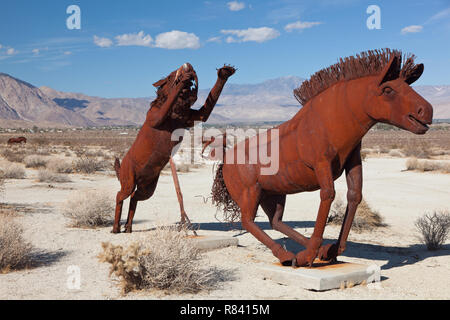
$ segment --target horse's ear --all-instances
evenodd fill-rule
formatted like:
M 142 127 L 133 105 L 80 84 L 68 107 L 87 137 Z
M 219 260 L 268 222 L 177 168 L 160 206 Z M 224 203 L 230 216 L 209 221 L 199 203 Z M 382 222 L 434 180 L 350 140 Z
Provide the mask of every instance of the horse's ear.
M 380 85 L 384 83 L 385 82 L 397 79 L 400 75 L 401 57 L 400 55 L 394 54 L 389 61 L 380 74 L 378 81 L 378 85 Z
M 156 82 L 152 85 L 157 88 L 162 86 L 167 82 L 167 78 L 163 79 L 162 79 L 157 82 Z
M 410 85 L 420 78 L 424 70 L 424 66 L 423 64 L 419 64 L 415 66 L 412 71 L 408 73 L 407 77 L 405 78 L 405 82 L 409 84 Z

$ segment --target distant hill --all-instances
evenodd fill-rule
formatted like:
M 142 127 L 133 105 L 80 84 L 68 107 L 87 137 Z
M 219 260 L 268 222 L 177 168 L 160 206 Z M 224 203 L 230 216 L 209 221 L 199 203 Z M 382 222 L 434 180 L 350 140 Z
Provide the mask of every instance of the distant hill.
M 96 126 L 129 125 L 142 125 L 150 104 L 154 97 L 142 98 L 118 98 L 112 99 L 88 96 L 81 93 L 70 93 L 57 91 L 48 87 L 37 88 L 30 84 L 6 74 L 0 73 L 0 126 L 5 127 L 30 127 L 36 125 L 42 127 L 60 127 L 75 126 L 79 127 Z M 249 123 L 253 122 L 284 121 L 294 116 L 301 106 L 293 96 L 293 90 L 302 84 L 303 79 L 295 76 L 288 76 L 269 80 L 255 84 L 227 84 L 208 122 L 212 124 L 238 122 Z M 450 119 L 450 86 L 416 86 L 415 89 L 434 105 L 434 119 Z M 210 90 L 200 90 L 198 99 L 193 108 L 201 108 Z
M 62 107 L 57 104 L 38 88 L 28 83 L 10 76 L 6 74 L 0 73 L 0 124 L 4 126 L 32 126 L 36 124 L 44 126 L 90 126 L 95 125 L 95 123 L 75 112 Z

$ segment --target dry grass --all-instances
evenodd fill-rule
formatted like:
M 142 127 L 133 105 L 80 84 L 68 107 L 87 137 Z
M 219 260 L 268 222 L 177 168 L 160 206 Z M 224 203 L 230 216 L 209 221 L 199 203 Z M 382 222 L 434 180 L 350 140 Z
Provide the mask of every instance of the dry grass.
M 370 231 L 376 228 L 385 227 L 386 225 L 382 216 L 376 211 L 372 209 L 364 199 L 363 199 L 359 206 L 358 206 L 352 226 L 352 230 L 354 230 L 357 232 Z M 341 226 L 344 220 L 346 208 L 346 205 L 341 198 L 336 198 L 330 211 L 327 223 L 332 225 L 336 225 Z
M 24 159 L 25 165 L 28 168 L 45 168 L 48 162 L 49 161 L 45 158 L 41 156 L 35 155 L 31 155 L 29 156 L 28 156 Z
M 405 156 L 401 151 L 396 149 L 393 149 L 389 151 L 388 155 L 392 157 L 398 157 L 403 158 Z
M 71 180 L 68 176 L 56 173 L 53 172 L 47 169 L 40 169 L 38 173 L 38 180 L 39 182 L 52 183 L 64 183 L 71 182 Z
M 65 204 L 63 214 L 72 220 L 71 227 L 92 228 L 106 226 L 110 225 L 114 218 L 115 201 L 107 194 L 99 192 L 94 192 L 90 191 L 73 195 Z
M 97 160 L 98 159 L 83 156 L 74 161 L 74 165 L 75 171 L 78 172 L 86 174 L 91 174 L 105 169 L 106 165 L 107 164 L 103 161 Z
M 185 162 L 176 164 L 176 171 L 182 173 L 187 173 L 191 171 L 191 165 L 188 163 L 183 163 Z
M 448 237 L 450 232 L 450 213 L 447 211 L 436 211 L 432 214 L 425 214 L 423 217 L 419 218 L 415 221 L 415 225 L 420 234 L 419 239 L 427 246 L 428 250 L 436 250 L 440 249 Z
M 110 275 L 114 275 L 120 279 L 124 293 L 135 290 L 152 289 L 162 290 L 166 293 L 196 293 L 202 290 L 208 290 L 214 288 L 216 282 L 221 280 L 220 272 L 215 269 L 205 265 L 201 260 L 200 251 L 192 244 L 191 240 L 185 237 L 185 232 L 179 232 L 173 227 L 158 227 L 142 242 L 133 244 L 126 248 L 108 243 L 103 243 L 103 252 L 99 256 L 100 261 L 111 263 Z
M 21 163 L 23 162 L 26 155 L 26 154 L 25 150 L 21 149 L 7 148 L 5 149 L 3 149 L 1 155 L 6 159 L 11 162 Z
M 411 158 L 406 161 L 406 170 L 411 171 L 420 171 L 422 172 L 437 171 L 445 173 L 450 173 L 450 162 L 443 162 L 436 160 L 419 160 L 416 158 Z
M 47 165 L 47 168 L 57 173 L 64 174 L 69 174 L 73 172 L 74 171 L 73 164 L 69 162 L 59 159 L 53 159 L 49 161 Z
M 31 259 L 32 245 L 24 240 L 22 227 L 16 222 L 12 216 L 3 214 L 0 214 L 0 273 L 4 273 L 14 269 L 20 269 L 26 267 L 31 264 Z
M 432 152 L 430 147 L 423 143 L 419 143 L 417 144 L 413 143 L 409 143 L 402 149 L 405 156 L 409 157 L 413 157 L 417 158 L 426 159 L 430 158 Z
M 11 164 L 6 167 L 1 169 L 0 170 L 0 175 L 1 175 L 3 179 L 25 179 L 26 175 L 25 169 L 24 169 L 23 165 L 15 164 Z

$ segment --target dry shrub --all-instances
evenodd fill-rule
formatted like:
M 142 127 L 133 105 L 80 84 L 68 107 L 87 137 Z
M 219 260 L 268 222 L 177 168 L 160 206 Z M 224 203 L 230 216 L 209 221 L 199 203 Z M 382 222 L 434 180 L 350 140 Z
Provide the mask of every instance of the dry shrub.
M 105 162 L 97 160 L 96 159 L 82 156 L 77 159 L 74 163 L 75 172 L 76 171 L 81 173 L 90 174 L 106 169 L 105 168 Z
M 406 161 L 406 170 L 411 171 L 415 170 L 416 171 L 428 172 L 429 171 L 440 171 L 446 173 L 450 173 L 450 163 L 446 162 L 440 162 L 436 160 L 419 160 L 416 158 L 411 158 Z
M 63 160 L 57 159 L 53 159 L 49 161 L 47 165 L 47 168 L 55 172 L 63 174 L 69 174 L 73 172 L 73 164 L 69 162 Z
M 8 167 L 0 169 L 0 175 L 1 175 L 3 179 L 24 179 L 26 176 L 25 170 L 23 166 L 21 165 L 16 164 L 12 164 L 8 166 Z
M 105 156 L 105 152 L 102 150 L 96 149 L 98 150 L 88 150 L 84 152 L 84 155 L 87 157 L 103 157 Z
M 382 216 L 376 211 L 371 208 L 363 198 L 363 200 L 358 207 L 353 221 L 352 228 L 355 232 L 370 231 L 379 227 L 385 227 L 386 225 Z M 342 200 L 341 198 L 336 198 L 330 211 L 327 223 L 341 226 L 344 220 L 346 208 L 346 204 Z
M 408 143 L 403 149 L 403 153 L 408 157 L 422 158 L 425 159 L 429 158 L 431 154 L 431 152 L 430 148 L 426 145 L 422 143 Z
M 47 156 L 51 154 L 51 151 L 49 149 L 45 148 L 38 148 L 35 152 L 36 155 Z
M 47 164 L 48 160 L 43 157 L 35 155 L 32 155 L 28 156 L 24 159 L 25 165 L 28 168 L 45 168 Z
M 395 157 L 404 157 L 404 155 L 401 151 L 394 149 L 392 150 L 390 150 L 388 154 L 390 155 L 388 156 Z
M 2 156 L 9 161 L 12 162 L 22 163 L 24 160 L 26 154 L 24 150 L 15 150 L 8 148 L 9 149 L 4 149 L 2 152 Z
M 11 269 L 18 269 L 26 267 L 31 263 L 31 259 L 32 245 L 24 240 L 23 235 L 23 229 L 18 223 L 14 221 L 14 218 L 8 215 L 0 214 L 0 272 L 7 272 Z
M 362 161 L 366 161 L 367 157 L 369 153 L 369 152 L 366 148 L 365 150 L 361 150 L 361 153 L 360 151 Z
M 60 174 L 58 174 L 46 169 L 40 169 L 38 173 L 38 181 L 40 182 L 53 183 L 64 183 L 71 182 L 71 179 L 67 176 Z
M 38 136 L 38 137 L 32 139 L 31 142 L 32 144 L 40 146 L 46 146 L 50 144 L 50 141 L 46 138 L 42 136 Z
M 428 250 L 436 250 L 440 249 L 448 237 L 450 230 L 450 213 L 447 211 L 436 211 L 432 214 L 426 214 L 422 217 L 418 218 L 415 222 L 415 226 L 420 233 L 419 239 L 427 246 Z
M 72 220 L 71 226 L 73 227 L 92 228 L 106 226 L 110 225 L 114 218 L 115 201 L 107 194 L 96 191 L 85 192 L 73 195 L 65 204 L 63 214 Z
M 126 248 L 108 243 L 102 243 L 103 251 L 99 256 L 100 262 L 107 262 L 111 264 L 110 275 L 114 274 L 120 279 L 124 294 L 134 290 L 153 289 L 162 290 L 166 293 L 196 293 L 202 290 L 212 289 L 220 276 L 214 268 L 205 266 L 201 259 L 200 251 L 193 245 L 192 240 L 185 237 L 186 232 L 179 232 L 175 227 L 157 227 L 144 241 L 133 244 Z
M 186 163 L 182 162 L 184 163 L 180 163 L 176 164 L 176 171 L 182 173 L 186 173 L 190 172 L 190 164 Z

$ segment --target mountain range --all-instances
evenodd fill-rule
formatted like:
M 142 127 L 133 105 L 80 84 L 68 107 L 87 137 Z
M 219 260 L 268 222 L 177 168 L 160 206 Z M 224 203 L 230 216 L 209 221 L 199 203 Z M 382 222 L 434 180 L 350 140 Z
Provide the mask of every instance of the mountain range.
M 36 87 L 26 82 L 0 72 L 0 127 L 77 127 L 142 125 L 150 103 L 155 97 L 141 98 L 105 98 L 88 96 L 81 93 L 71 93 L 58 91 L 48 87 Z M 302 78 L 294 76 L 288 76 L 265 81 L 257 84 L 227 84 L 208 122 L 212 124 L 239 122 L 285 121 L 291 118 L 298 111 L 301 106 L 293 96 L 293 90 L 303 82 Z M 415 90 L 426 98 L 434 106 L 434 119 L 450 119 L 450 86 L 442 86 L 414 86 Z M 210 90 L 199 90 L 197 103 L 193 107 L 198 109 L 206 99 Z

